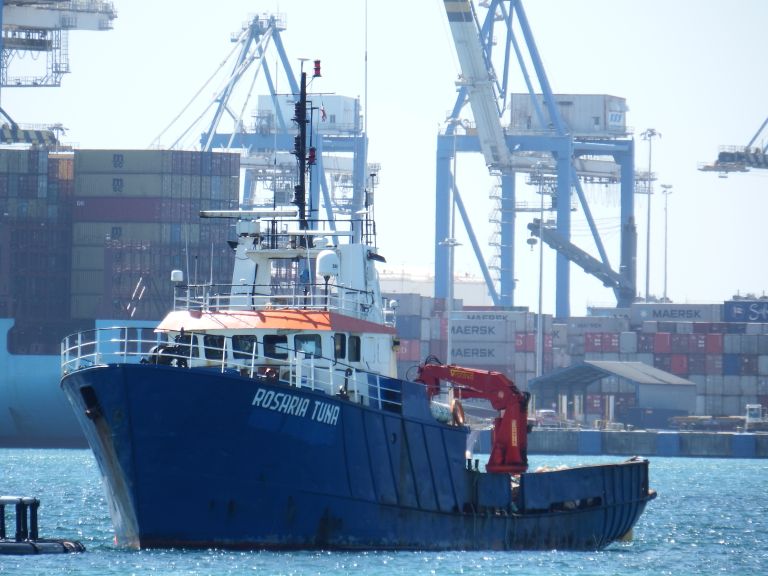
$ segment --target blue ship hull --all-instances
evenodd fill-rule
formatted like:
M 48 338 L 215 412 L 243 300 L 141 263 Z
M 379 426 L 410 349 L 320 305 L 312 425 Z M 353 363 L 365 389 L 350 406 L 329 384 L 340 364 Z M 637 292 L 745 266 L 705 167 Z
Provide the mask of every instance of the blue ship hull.
M 273 549 L 600 549 L 628 533 L 655 494 L 648 489 L 648 462 L 638 461 L 522 475 L 514 490 L 508 475 L 482 473 L 468 468 L 465 458 L 467 428 L 441 424 L 431 416 L 423 385 L 393 379 L 402 395 L 402 407 L 371 400 L 368 406 L 318 392 L 212 369 L 188 369 L 146 364 L 116 364 L 78 370 L 64 376 L 61 384 L 75 411 L 104 476 L 118 543 L 135 547 L 211 547 Z

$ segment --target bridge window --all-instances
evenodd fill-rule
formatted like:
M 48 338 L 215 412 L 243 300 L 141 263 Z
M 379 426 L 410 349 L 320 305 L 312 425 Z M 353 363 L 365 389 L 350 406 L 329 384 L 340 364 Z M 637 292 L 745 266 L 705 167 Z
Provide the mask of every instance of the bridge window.
M 223 353 L 224 339 L 224 335 L 217 335 L 205 334 L 204 339 L 205 357 L 208 359 L 222 359 Z
M 359 336 L 350 336 L 348 342 L 348 360 L 351 362 L 359 362 L 361 358 L 361 341 Z
M 334 336 L 334 359 L 344 359 L 346 356 L 346 338 L 345 334 L 337 333 Z
M 321 339 L 319 335 L 313 334 L 315 335 L 296 335 L 294 339 L 294 346 L 296 351 L 299 355 L 303 354 L 307 357 L 312 357 L 317 358 L 322 356 L 321 347 Z
M 265 335 L 263 339 L 264 353 L 266 357 L 277 359 L 287 359 L 288 355 L 287 336 L 269 335 Z
M 256 355 L 254 352 L 257 348 L 257 337 L 253 335 L 233 335 L 232 340 L 233 356 L 237 359 L 249 359 Z

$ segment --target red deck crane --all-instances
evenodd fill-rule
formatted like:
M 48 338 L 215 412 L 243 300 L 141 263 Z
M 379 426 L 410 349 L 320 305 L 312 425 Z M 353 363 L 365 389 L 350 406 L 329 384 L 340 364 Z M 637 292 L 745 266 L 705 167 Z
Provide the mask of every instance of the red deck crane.
M 500 415 L 495 418 L 491 432 L 491 454 L 486 468 L 488 472 L 497 473 L 519 474 L 527 471 L 527 435 L 528 431 L 527 411 L 530 395 L 526 392 L 521 392 L 507 376 L 499 372 L 434 363 L 428 361 L 418 367 L 419 374 L 415 381 L 425 383 L 430 399 L 440 393 L 440 380 L 458 385 L 461 398 L 479 398 L 488 400 L 494 409 L 500 411 Z

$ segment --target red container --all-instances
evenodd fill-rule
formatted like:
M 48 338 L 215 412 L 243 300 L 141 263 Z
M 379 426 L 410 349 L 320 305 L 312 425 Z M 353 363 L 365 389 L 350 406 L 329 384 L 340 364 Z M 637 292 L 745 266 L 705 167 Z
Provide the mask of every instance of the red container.
M 684 375 L 688 374 L 688 356 L 683 354 L 673 354 L 670 358 L 670 372 L 677 375 Z
M 705 334 L 691 334 L 689 340 L 689 352 L 692 354 L 702 354 L 706 353 L 706 342 L 707 338 Z
M 528 332 L 517 332 L 515 335 L 515 351 L 520 352 L 535 352 L 536 348 L 536 334 Z
M 723 333 L 711 333 L 706 335 L 705 353 L 710 354 L 723 354 Z
M 551 352 L 553 348 L 553 338 L 551 334 L 545 334 L 544 337 L 544 350 L 547 351 Z
M 619 352 L 619 333 L 603 333 L 603 340 L 602 338 L 603 350 L 601 351 L 612 353 Z
M 664 332 L 660 332 L 654 334 L 654 352 L 657 353 L 667 354 L 672 352 L 671 339 L 672 334 Z
M 597 353 L 603 351 L 603 333 L 598 333 L 589 332 L 584 334 L 585 342 L 584 349 L 585 353 Z
M 400 339 L 400 344 L 397 351 L 397 360 L 402 361 L 419 361 L 421 356 L 420 351 L 420 341 L 412 339 Z

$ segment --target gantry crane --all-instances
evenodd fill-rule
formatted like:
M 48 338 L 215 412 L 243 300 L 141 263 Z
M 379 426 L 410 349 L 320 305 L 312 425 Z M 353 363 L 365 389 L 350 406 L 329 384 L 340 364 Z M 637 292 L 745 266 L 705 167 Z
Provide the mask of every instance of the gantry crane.
M 746 146 L 721 146 L 717 160 L 713 163 L 700 165 L 698 170 L 719 172 L 720 177 L 726 177 L 729 172 L 747 172 L 752 169 L 768 169 L 768 118 L 766 118 Z
M 515 185 L 516 173 L 526 172 L 540 181 L 548 175 L 555 175 L 553 203 L 546 209 L 556 211 L 556 228 L 544 227 L 535 222 L 530 231 L 556 250 L 556 316 L 567 317 L 570 312 L 570 261 L 574 262 L 614 291 L 618 307 L 628 306 L 635 297 L 636 263 L 636 232 L 634 216 L 634 141 L 630 138 L 600 138 L 578 137 L 562 119 L 537 49 L 521 0 L 485 0 L 479 5 L 487 10 L 482 20 L 471 0 L 443 0 L 461 69 L 456 102 L 438 138 L 436 192 L 435 269 L 435 297 L 444 298 L 449 294 L 450 252 L 453 248 L 451 208 L 457 208 L 494 304 L 502 306 L 514 306 Z M 490 173 L 500 180 L 498 289 L 485 261 L 451 169 L 457 153 L 482 152 Z M 612 269 L 580 183 L 580 176 L 619 183 L 621 191 L 621 260 L 618 273 Z M 509 74 L 514 59 L 520 67 L 534 113 L 529 130 L 517 131 L 507 128 L 504 121 L 509 96 Z M 570 242 L 571 190 L 575 191 L 591 231 L 599 260 Z M 494 67 L 494 51 L 501 52 L 503 66 L 499 75 Z M 527 48 L 527 56 L 539 86 L 538 93 L 527 66 L 522 44 Z M 470 105 L 473 122 L 460 118 L 466 104 Z M 515 23 L 523 41 L 515 34 Z
M 117 16 L 113 3 L 99 0 L 89 0 L 85 2 L 70 0 L 0 0 L 0 87 L 24 88 L 33 87 L 57 87 L 61 85 L 63 75 L 70 72 L 68 45 L 68 31 L 73 30 L 87 30 L 98 31 L 111 30 L 113 21 Z M 22 143 L 46 146 L 54 145 L 58 141 L 56 133 L 64 129 L 59 125 L 47 129 L 23 127 L 16 123 L 6 111 L 0 108 L 2 123 L 0 130 L 0 143 Z M 41 54 L 45 55 L 45 69 L 34 66 L 43 62 Z M 18 74 L 11 74 L 10 68 L 18 68 Z M 23 58 L 29 55 L 33 58 Z
M 63 75 L 70 72 L 68 45 L 68 31 L 73 30 L 85 30 L 98 31 L 111 30 L 113 21 L 117 16 L 113 3 L 99 0 L 80 2 L 69 0 L 0 0 L 2 19 L 2 37 L 0 41 L 2 60 L 0 83 L 3 87 L 29 87 L 60 86 Z M 46 54 L 46 67 L 44 71 L 26 70 L 20 75 L 9 75 L 9 69 L 15 60 L 19 60 L 26 54 Z
M 201 150 L 230 149 L 243 151 L 240 164 L 245 168 L 243 205 L 249 207 L 279 206 L 294 203 L 296 180 L 295 106 L 300 88 L 281 39 L 281 32 L 286 29 L 284 16 L 277 14 L 263 14 L 252 17 L 232 39 L 235 46 L 206 85 L 222 73 L 221 86 L 215 96 L 172 144 L 172 149 L 184 145 L 183 139 L 208 115 L 212 115 L 199 142 Z M 318 121 L 309 123 L 315 129 L 308 135 L 313 161 L 309 163 L 311 171 L 307 207 L 312 219 L 317 219 L 319 210 L 324 207 L 327 220 L 332 221 L 340 214 L 352 215 L 357 220 L 366 220 L 359 215 L 371 209 L 373 199 L 370 191 L 379 167 L 366 161 L 367 137 L 364 130 L 359 99 L 309 93 L 308 114 Z M 260 75 L 265 80 L 269 96 L 259 96 L 254 115 L 253 90 Z M 193 105 L 204 86 L 157 138 L 156 143 Z M 307 63 L 314 66 L 312 78 L 320 77 L 320 60 Z M 280 67 L 269 64 L 276 61 L 269 55 L 272 47 L 276 52 Z M 278 90 L 278 80 L 285 82 L 283 90 Z M 230 71 L 224 70 L 233 61 Z

